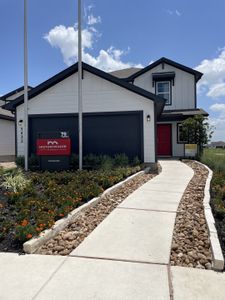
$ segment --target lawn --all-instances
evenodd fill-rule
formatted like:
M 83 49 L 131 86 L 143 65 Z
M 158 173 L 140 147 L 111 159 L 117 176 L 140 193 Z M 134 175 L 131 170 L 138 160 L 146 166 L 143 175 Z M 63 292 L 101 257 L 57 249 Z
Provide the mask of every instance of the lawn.
M 205 149 L 201 159 L 202 163 L 206 164 L 212 169 L 213 173 L 213 178 L 211 184 L 211 204 L 216 223 L 216 225 L 224 255 L 225 257 L 225 149 Z
M 99 195 L 106 189 L 141 169 L 139 165 L 133 166 L 115 166 L 111 168 L 93 170 L 73 171 L 51 172 L 31 172 L 25 173 L 19 169 L 6 171 L 0 170 L 0 250 L 10 251 L 16 249 L 21 249 L 22 243 L 37 235 L 43 230 L 51 227 L 57 220 L 66 216 L 69 212 Z

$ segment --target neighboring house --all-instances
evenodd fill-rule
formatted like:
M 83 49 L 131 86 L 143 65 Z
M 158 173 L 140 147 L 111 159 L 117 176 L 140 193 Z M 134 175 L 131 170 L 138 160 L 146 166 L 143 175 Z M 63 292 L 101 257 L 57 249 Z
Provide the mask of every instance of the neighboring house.
M 15 130 L 14 117 L 12 113 L 8 111 L 1 108 L 1 106 L 6 103 L 5 102 L 1 97 L 0 100 L 0 162 L 13 160 L 15 156 Z
M 15 156 L 15 119 L 14 114 L 9 111 L 2 108 L 2 106 L 8 103 L 9 103 L 19 96 L 23 94 L 23 87 L 21 87 L 7 94 L 0 97 L 0 161 L 9 161 L 14 160 Z
M 155 164 L 158 156 L 175 156 L 180 157 L 184 156 L 184 142 L 180 138 L 179 132 L 181 121 L 190 116 L 198 114 L 209 115 L 202 110 L 197 108 L 196 89 L 196 84 L 203 74 L 164 58 L 143 69 L 131 68 L 113 72 L 109 74 L 83 63 L 83 147 L 84 155 L 91 153 L 112 155 L 116 153 L 125 153 L 131 158 L 137 156 L 146 163 Z M 37 138 L 57 138 L 63 133 L 67 132 L 72 141 L 72 153 L 78 153 L 78 97 L 77 92 L 78 72 L 78 65 L 75 64 L 32 89 L 29 93 L 29 154 L 37 154 Z M 23 121 L 24 113 L 23 94 L 3 107 L 14 112 L 16 116 L 17 150 L 17 155 L 24 155 L 23 132 Z M 64 158 L 56 157 L 51 161 L 60 163 Z
M 219 142 L 210 142 L 212 143 L 207 146 L 210 148 L 225 148 L 225 142 L 221 141 L 217 141 Z

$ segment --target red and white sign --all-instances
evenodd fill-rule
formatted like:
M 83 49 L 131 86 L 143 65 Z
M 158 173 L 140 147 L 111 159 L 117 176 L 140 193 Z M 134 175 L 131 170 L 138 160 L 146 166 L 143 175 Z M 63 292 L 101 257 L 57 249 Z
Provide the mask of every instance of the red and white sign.
M 37 139 L 37 145 L 36 143 L 37 149 L 37 155 L 42 156 L 51 156 L 63 155 L 67 156 L 71 154 L 71 139 L 69 138 L 57 138 L 55 139 Z

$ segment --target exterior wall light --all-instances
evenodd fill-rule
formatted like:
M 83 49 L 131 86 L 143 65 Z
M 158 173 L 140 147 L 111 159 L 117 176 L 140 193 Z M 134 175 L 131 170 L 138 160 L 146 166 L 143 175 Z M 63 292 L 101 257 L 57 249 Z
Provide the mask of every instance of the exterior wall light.
M 147 118 L 147 122 L 150 122 L 151 121 L 151 117 L 148 113 Z
M 23 124 L 23 120 L 21 118 L 18 123 L 19 126 L 22 126 Z

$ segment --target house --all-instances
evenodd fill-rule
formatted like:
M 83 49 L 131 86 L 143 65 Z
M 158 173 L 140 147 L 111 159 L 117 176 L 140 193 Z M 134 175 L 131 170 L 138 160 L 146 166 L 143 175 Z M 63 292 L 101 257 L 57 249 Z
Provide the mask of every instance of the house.
M 2 108 L 2 106 L 8 103 L 9 103 L 19 96 L 24 94 L 23 93 L 24 88 L 20 87 L 0 97 L 0 161 L 11 161 L 15 159 L 15 118 L 13 113 L 9 111 Z M 31 89 L 31 87 L 28 88 Z
M 157 156 L 173 156 L 180 157 L 184 156 L 184 141 L 182 141 L 180 131 L 181 121 L 191 116 L 198 114 L 209 115 L 204 111 L 197 108 L 196 89 L 196 84 L 201 77 L 201 73 L 165 58 L 161 59 L 142 69 L 133 68 L 107 73 L 83 63 L 83 149 L 84 155 L 91 153 L 112 155 L 118 153 L 125 153 L 131 158 L 137 156 L 146 163 L 153 165 L 157 162 Z M 39 144 L 48 139 L 55 139 L 54 143 L 59 143 L 58 148 L 68 147 L 60 142 L 65 137 L 71 139 L 71 153 L 78 153 L 78 98 L 77 94 L 78 78 L 78 65 L 75 64 L 44 82 L 29 91 L 29 155 L 40 153 L 39 148 L 48 147 Z M 4 105 L 5 109 L 15 112 L 16 120 L 16 155 L 24 155 L 23 126 L 23 95 Z M 50 157 L 48 152 L 41 155 L 41 165 L 50 168 L 54 165 L 62 165 L 66 155 L 61 155 L 57 151 Z
M 0 98 L 0 162 L 5 161 L 9 161 L 14 160 L 15 152 L 15 130 L 14 117 L 12 113 L 8 111 L 1 108 L 1 106 L 6 102 Z
M 210 146 L 209 144 L 208 147 L 209 148 L 225 148 L 225 142 L 221 141 L 217 141 L 219 142 L 211 142 Z
M 185 156 L 185 142 L 187 141 L 182 140 L 182 127 L 181 122 L 189 117 L 190 117 L 200 114 L 207 117 L 209 114 L 202 109 L 197 108 L 197 101 L 196 84 L 201 78 L 203 74 L 197 71 L 173 61 L 163 57 L 143 69 L 135 70 L 133 68 L 129 69 L 125 73 L 125 70 L 113 72 L 113 74 L 129 82 L 150 92 L 158 95 L 166 99 L 165 107 L 162 114 L 157 120 L 157 156 L 166 156 L 181 157 Z M 122 76 L 127 73 L 133 73 L 125 78 Z

